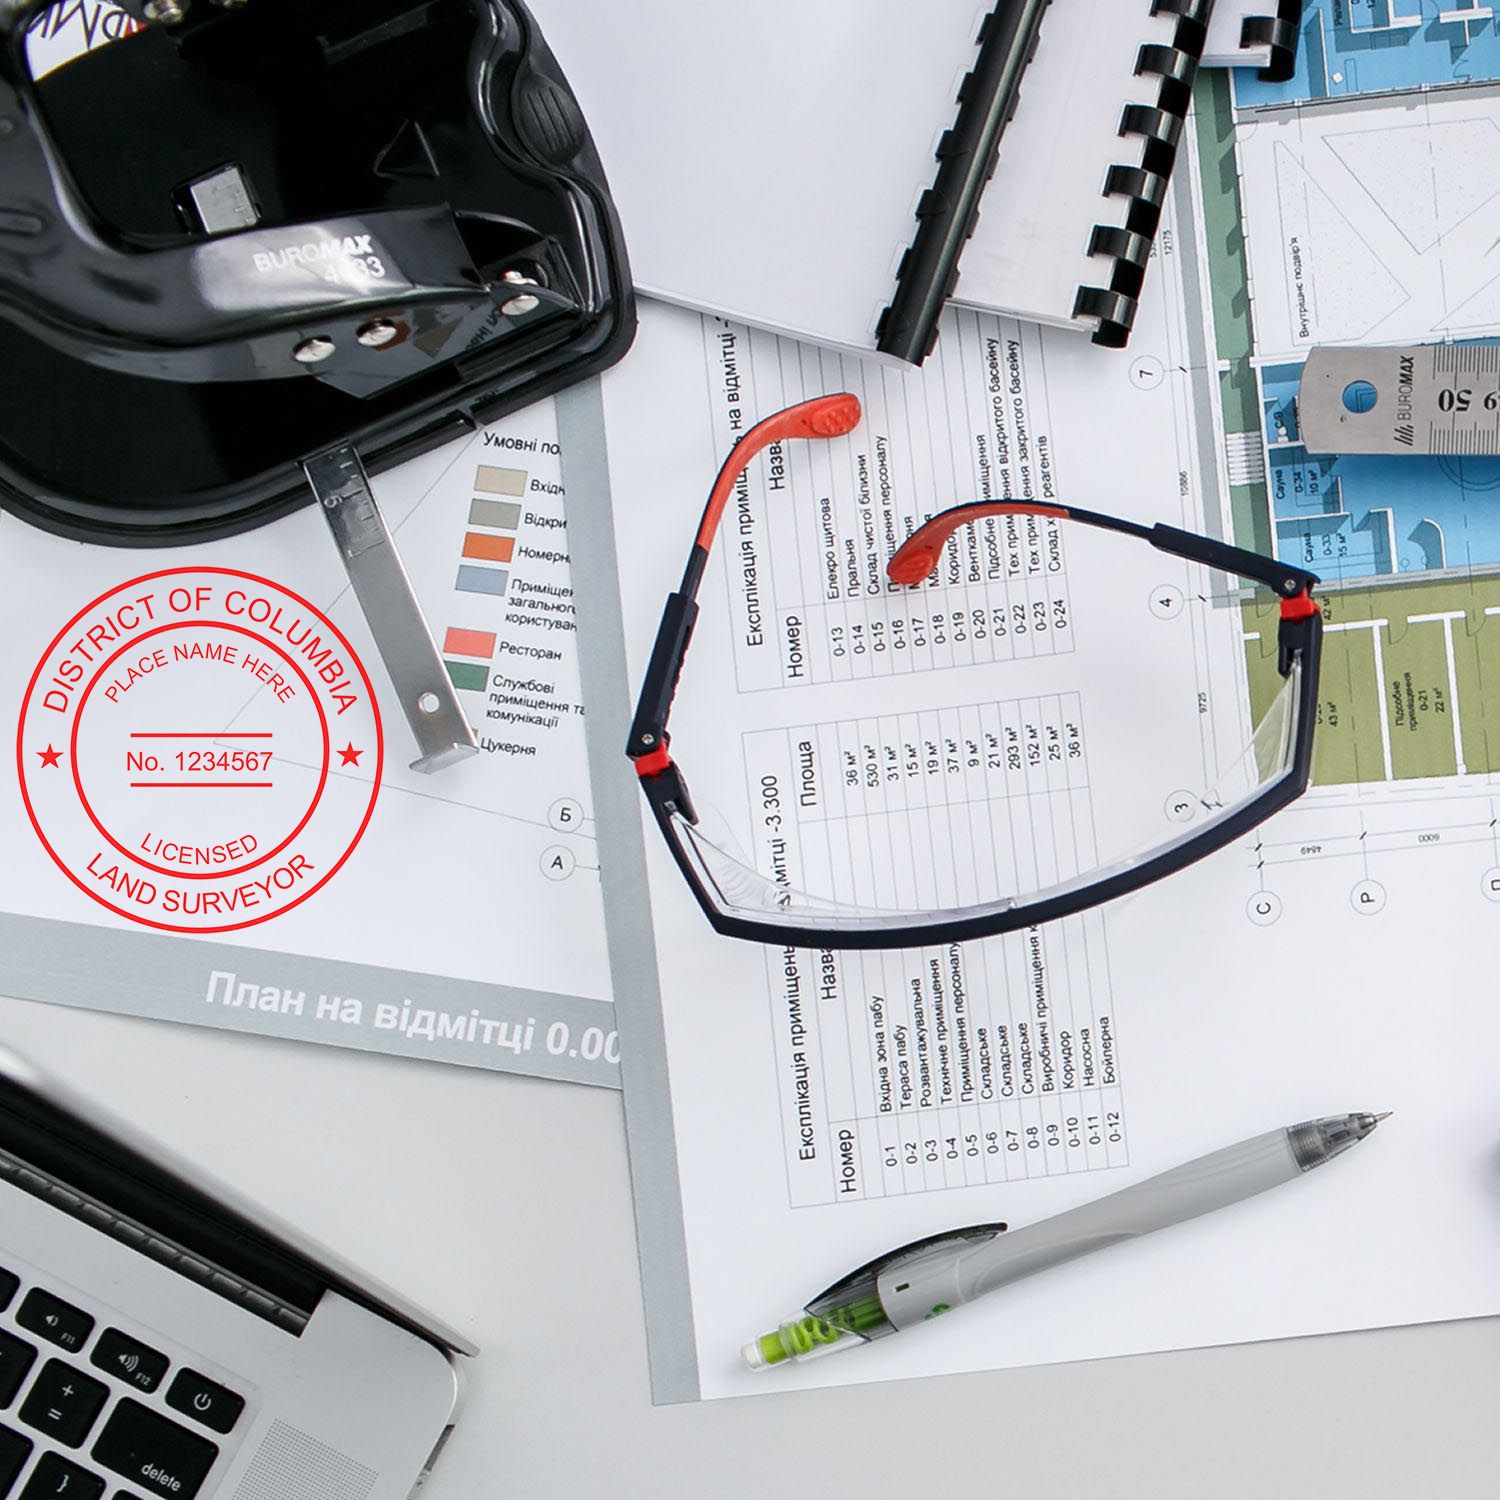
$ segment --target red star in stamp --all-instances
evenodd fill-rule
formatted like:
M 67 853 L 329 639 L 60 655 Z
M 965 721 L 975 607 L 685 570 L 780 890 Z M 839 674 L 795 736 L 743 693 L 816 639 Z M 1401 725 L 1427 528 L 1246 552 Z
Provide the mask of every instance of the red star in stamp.
M 339 751 L 341 766 L 358 765 L 362 750 L 354 748 L 351 741 L 345 748 Z
M 59 768 L 60 764 L 61 754 L 49 743 L 46 751 L 36 751 L 43 767 Z

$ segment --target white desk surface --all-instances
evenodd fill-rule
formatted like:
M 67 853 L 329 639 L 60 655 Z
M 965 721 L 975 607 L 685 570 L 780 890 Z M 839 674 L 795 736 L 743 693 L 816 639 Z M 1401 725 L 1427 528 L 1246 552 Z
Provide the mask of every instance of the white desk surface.
M 806 1394 L 658 1409 L 650 1407 L 620 1098 L 604 1091 L 6 1001 L 0 1002 L 0 1036 L 430 1306 L 481 1344 L 463 1417 L 423 1500 L 605 1496 L 680 1498 L 1005 1495 L 1034 1500 L 1232 1500 L 1448 1497 L 1493 1492 L 1500 1389 L 1500 1319 Z

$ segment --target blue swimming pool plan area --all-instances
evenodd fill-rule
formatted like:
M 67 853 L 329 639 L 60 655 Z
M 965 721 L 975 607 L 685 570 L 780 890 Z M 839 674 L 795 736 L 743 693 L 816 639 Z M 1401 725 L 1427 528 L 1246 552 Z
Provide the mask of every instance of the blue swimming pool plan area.
M 1267 444 L 1267 476 L 1276 553 L 1283 560 L 1307 567 L 1329 581 L 1369 580 L 1385 576 L 1434 574 L 1459 570 L 1500 572 L 1500 456 L 1454 457 L 1310 454 L 1300 440 L 1296 410 L 1301 363 L 1264 366 L 1258 373 Z
M 1242 110 L 1314 100 L 1411 91 L 1422 88 L 1484 83 L 1500 79 L 1500 29 L 1496 13 L 1498 0 L 1306 0 L 1295 74 L 1286 83 L 1267 83 L 1252 70 L 1235 70 L 1235 104 Z

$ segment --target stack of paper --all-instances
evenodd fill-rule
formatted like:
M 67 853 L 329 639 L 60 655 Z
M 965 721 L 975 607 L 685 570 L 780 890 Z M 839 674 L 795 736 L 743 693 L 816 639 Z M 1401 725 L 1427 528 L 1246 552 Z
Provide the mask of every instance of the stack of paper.
M 917 14 L 892 0 L 828 0 L 816 6 L 772 0 L 747 8 L 673 0 L 606 9 L 538 0 L 532 5 L 581 102 L 607 169 L 624 224 L 636 283 L 647 295 L 834 347 L 868 352 L 916 227 L 915 210 L 935 179 L 940 138 L 954 125 L 961 82 L 973 66 L 986 12 L 969 0 L 933 0 Z M 1074 317 L 1079 288 L 1111 286 L 1115 253 L 1090 254 L 1095 225 L 1135 227 L 1141 213 L 1130 196 L 1104 193 L 1111 166 L 1141 167 L 1144 139 L 1120 133 L 1126 106 L 1183 114 L 1186 89 L 1163 84 L 1160 68 L 1191 71 L 1197 56 L 1173 52 L 1180 17 L 1150 0 L 1051 0 L 973 235 L 961 258 L 956 297 L 969 306 L 1093 331 L 1098 316 Z M 1244 22 L 1275 8 L 1276 0 L 1220 0 L 1208 31 L 1207 60 L 1261 66 L 1270 49 L 1239 46 Z M 1142 48 L 1158 49 L 1155 63 L 1141 71 Z M 1143 256 L 1156 225 L 1152 211 Z

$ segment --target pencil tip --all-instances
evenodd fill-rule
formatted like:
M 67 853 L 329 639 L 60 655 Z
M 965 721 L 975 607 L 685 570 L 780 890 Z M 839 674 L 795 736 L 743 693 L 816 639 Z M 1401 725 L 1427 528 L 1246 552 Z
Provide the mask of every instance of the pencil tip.
M 1373 1116 L 1374 1123 L 1377 1124 L 1391 1117 L 1392 1111 L 1387 1111 L 1378 1113 Z

